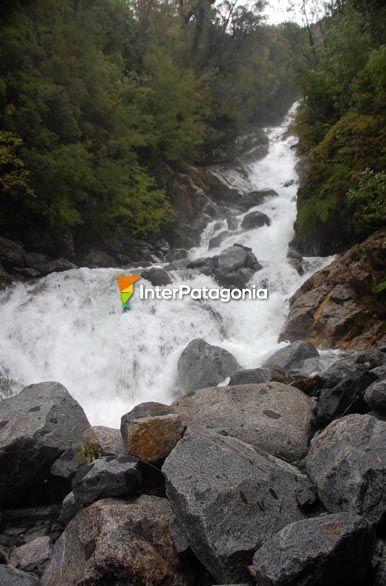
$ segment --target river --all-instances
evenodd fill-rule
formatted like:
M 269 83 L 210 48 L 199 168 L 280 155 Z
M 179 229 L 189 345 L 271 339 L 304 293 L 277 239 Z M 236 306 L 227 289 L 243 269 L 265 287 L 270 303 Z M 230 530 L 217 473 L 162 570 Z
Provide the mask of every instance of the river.
M 271 219 L 271 225 L 235 234 L 226 239 L 219 248 L 208 250 L 209 239 L 226 227 L 214 220 L 203 232 L 200 245 L 189 252 L 191 259 L 215 254 L 235 242 L 251 247 L 263 267 L 252 279 L 250 284 L 268 287 L 268 301 L 236 300 L 225 303 L 219 301 L 171 300 L 141 300 L 134 295 L 129 312 L 123 312 L 115 277 L 124 274 L 139 274 L 139 270 L 81 268 L 61 273 L 54 273 L 33 283 L 16 285 L 0 293 L 0 376 L 8 389 L 5 394 L 13 394 L 28 384 L 49 380 L 60 381 L 82 405 L 92 424 L 118 427 L 121 416 L 138 403 L 150 400 L 170 403 L 176 395 L 176 374 L 179 355 L 188 342 L 198 337 L 231 351 L 243 367 L 259 367 L 267 357 L 284 344 L 277 341 L 288 311 L 288 299 L 311 273 L 331 259 L 307 258 L 304 263 L 306 274 L 300 276 L 287 259 L 288 244 L 292 238 L 296 211 L 297 176 L 294 137 L 285 135 L 291 116 L 291 110 L 281 126 L 267 129 L 270 142 L 268 156 L 245 166 L 243 174 L 227 170 L 221 174 L 229 184 L 253 190 L 267 187 L 275 189 L 279 195 L 254 208 L 265 212 Z M 192 287 L 217 287 L 216 283 L 208 276 L 173 272 L 173 286 L 188 281 Z M 244 213 L 238 213 L 237 220 L 241 223 Z

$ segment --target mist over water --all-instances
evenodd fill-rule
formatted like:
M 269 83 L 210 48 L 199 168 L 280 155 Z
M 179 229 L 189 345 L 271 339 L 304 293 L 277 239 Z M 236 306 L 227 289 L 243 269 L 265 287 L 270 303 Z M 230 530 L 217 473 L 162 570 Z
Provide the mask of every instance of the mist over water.
M 275 189 L 279 195 L 250 210 L 259 209 L 271 218 L 271 225 L 240 233 L 238 229 L 217 248 L 208 250 L 209 239 L 227 227 L 225 220 L 219 228 L 217 219 L 204 230 L 200 245 L 190 251 L 190 257 L 212 256 L 236 242 L 251 247 L 263 267 L 251 280 L 250 285 L 268 288 L 268 301 L 240 300 L 224 303 L 220 301 L 168 300 L 140 300 L 138 295 L 132 298 L 130 311 L 123 313 L 116 277 L 123 274 L 139 274 L 141 269 L 78 269 L 50 275 L 32 284 L 18 284 L 0 294 L 0 375 L 9 380 L 10 393 L 19 392 L 25 385 L 46 380 L 57 380 L 63 384 L 84 408 L 92 424 L 118 427 L 122 415 L 138 403 L 150 400 L 170 403 L 176 395 L 176 374 L 179 355 L 189 341 L 201 337 L 232 352 L 243 368 L 259 367 L 270 354 L 286 343 L 278 344 L 277 340 L 288 311 L 288 299 L 309 275 L 332 259 L 308 258 L 305 263 L 307 273 L 301 278 L 287 260 L 288 245 L 292 237 L 296 211 L 297 176 L 295 171 L 296 157 L 293 149 L 294 137 L 284 136 L 289 120 L 288 116 L 281 127 L 269 129 L 270 149 L 266 158 L 244 167 L 245 176 L 236 171 L 218 171 L 227 183 L 251 190 L 269 187 Z M 174 287 L 187 281 L 193 287 L 218 287 L 214 280 L 204 275 L 189 275 L 176 271 L 171 274 Z M 236 216 L 240 224 L 245 213 Z

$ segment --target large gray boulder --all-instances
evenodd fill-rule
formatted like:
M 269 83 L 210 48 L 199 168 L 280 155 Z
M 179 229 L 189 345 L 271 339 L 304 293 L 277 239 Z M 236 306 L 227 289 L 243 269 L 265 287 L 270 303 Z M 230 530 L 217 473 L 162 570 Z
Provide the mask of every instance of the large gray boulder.
M 91 426 L 83 433 L 83 440 L 85 444 L 90 444 L 97 449 L 100 454 L 104 456 L 115 455 L 115 456 L 122 455 L 124 451 L 120 430 L 103 426 Z
M 82 510 L 68 525 L 56 543 L 53 557 L 42 578 L 41 586 L 70 586 L 78 584 L 91 584 L 95 586 L 139 584 L 150 586 L 162 585 L 175 586 L 186 586 L 194 583 L 188 574 L 184 573 L 170 534 L 169 526 L 173 516 L 172 509 L 166 499 L 148 496 L 143 496 L 135 500 L 127 502 L 121 500 L 107 499 L 101 500 Z
M 297 388 L 271 381 L 270 383 L 242 385 L 231 387 L 215 387 L 198 390 L 190 395 L 179 398 L 172 405 L 173 409 L 182 416 L 187 424 L 212 429 L 217 432 L 237 438 L 272 454 L 292 462 L 300 460 L 307 454 L 313 419 L 313 402 Z
M 247 261 L 248 253 L 248 249 L 240 246 L 229 246 L 223 251 L 218 256 L 217 263 L 217 267 L 219 270 L 230 271 L 235 271 L 245 266 Z
M 20 506 L 21 500 L 27 492 L 31 498 L 31 491 L 44 483 L 53 462 L 68 448 L 80 441 L 85 430 L 90 426 L 83 410 L 59 382 L 46 382 L 28 386 L 18 395 L 2 401 L 0 405 L 0 505 L 16 504 Z
M 139 489 L 141 485 L 141 473 L 138 459 L 127 456 L 121 456 L 117 458 L 109 456 L 95 460 L 92 464 L 83 466 L 76 474 L 72 482 L 72 489 L 74 496 L 75 502 L 84 506 L 103 498 L 108 497 L 129 496 L 135 494 Z
M 45 564 L 51 556 L 51 545 L 49 535 L 40 536 L 14 549 L 11 554 L 9 564 L 25 571 L 36 571 L 40 574 Z
M 364 586 L 369 575 L 371 559 L 375 544 L 375 533 L 366 520 L 352 513 L 338 513 L 294 522 L 267 540 L 255 554 L 253 561 L 256 572 L 256 580 L 259 586 Z
M 38 579 L 35 575 L 17 569 L 7 565 L 0 565 L 0 584 L 3 586 L 39 586 L 40 583 Z
M 0 237 L 0 262 L 4 268 L 8 270 L 16 268 L 22 268 L 26 266 L 25 250 L 21 244 L 15 241 L 2 237 Z
M 180 392 L 184 393 L 209 386 L 216 385 L 221 382 L 240 367 L 233 355 L 226 350 L 216 346 L 209 344 L 203 339 L 196 339 L 191 341 L 183 351 L 178 362 L 178 384 Z
M 386 422 L 378 420 L 370 415 L 363 415 L 353 414 L 334 421 L 319 435 L 313 439 L 306 463 L 308 473 L 316 485 L 320 499 L 329 512 L 349 511 L 362 515 L 374 525 L 384 520 L 386 509 Z
M 298 340 L 277 351 L 264 362 L 263 367 L 270 369 L 274 373 L 282 373 L 288 375 L 301 376 L 304 371 L 303 368 L 306 362 L 310 359 L 317 359 L 319 355 L 318 351 L 312 344 Z M 309 365 L 307 363 L 305 375 L 309 375 Z
M 172 283 L 172 279 L 166 270 L 157 267 L 153 267 L 147 269 L 142 272 L 142 277 L 148 281 L 154 286 L 164 286 Z
M 264 213 L 259 211 L 254 211 L 245 215 L 243 219 L 241 225 L 241 229 L 248 230 L 264 226 L 265 225 L 270 226 L 271 222 L 270 218 Z
M 314 497 L 308 478 L 290 465 L 268 454 L 234 438 L 224 436 L 208 430 L 190 429 L 183 437 L 166 460 L 162 469 L 165 476 L 167 496 L 178 519 L 180 543 L 187 543 L 198 558 L 219 583 L 243 582 L 248 578 L 247 567 L 251 562 L 253 554 L 267 538 L 288 524 L 305 517 L 301 507 L 312 501 Z M 181 532 L 185 533 L 185 539 L 181 539 Z

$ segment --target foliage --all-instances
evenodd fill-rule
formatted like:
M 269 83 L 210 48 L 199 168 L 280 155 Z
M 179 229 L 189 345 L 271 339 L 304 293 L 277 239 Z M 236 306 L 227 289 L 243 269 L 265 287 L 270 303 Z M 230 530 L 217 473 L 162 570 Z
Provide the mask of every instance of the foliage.
M 213 161 L 220 147 L 232 145 L 239 134 L 284 112 L 294 95 L 294 85 L 281 30 L 264 26 L 261 15 L 262 2 L 238 7 L 228 2 L 216 5 L 208 0 L 197 0 L 191 3 L 150 0 L 130 3 L 125 0 L 16 0 L 2 3 L 0 27 L 0 144 L 2 159 L 0 170 L 8 196 L 0 201 L 0 229 L 23 240 L 30 232 L 43 234 L 54 243 L 71 234 L 78 241 L 95 241 L 117 248 L 124 237 L 152 237 L 166 229 L 173 217 L 162 171 L 166 163 L 176 169 L 187 164 Z
M 77 452 L 80 463 L 85 464 L 91 463 L 103 456 L 103 453 L 99 445 L 95 443 L 82 443 L 77 446 Z
M 365 237 L 373 230 L 381 226 L 385 220 L 386 196 L 385 192 L 386 136 L 386 6 L 371 1 L 365 11 L 362 3 L 351 0 L 343 0 L 332 5 L 330 14 L 323 21 L 323 33 L 316 37 L 315 50 L 315 61 L 309 66 L 298 67 L 300 85 L 303 97 L 298 113 L 295 128 L 299 136 L 299 151 L 306 162 L 306 174 L 299 191 L 298 208 L 297 237 L 299 244 L 305 248 L 313 242 L 313 248 L 320 253 L 329 254 Z

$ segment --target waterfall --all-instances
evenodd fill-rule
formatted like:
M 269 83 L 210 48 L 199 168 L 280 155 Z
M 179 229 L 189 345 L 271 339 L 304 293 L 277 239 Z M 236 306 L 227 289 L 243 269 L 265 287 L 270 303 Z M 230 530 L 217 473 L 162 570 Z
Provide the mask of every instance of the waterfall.
M 281 126 L 267 129 L 270 145 L 267 157 L 244 166 L 242 175 L 236 170 L 223 171 L 222 179 L 234 186 L 249 184 L 251 190 L 270 187 L 280 194 L 249 210 L 259 209 L 271 217 L 271 225 L 247 231 L 236 230 L 217 248 L 208 250 L 209 240 L 226 226 L 226 222 L 212 221 L 203 232 L 200 245 L 189 252 L 190 258 L 213 255 L 236 242 L 251 247 L 263 267 L 251 280 L 251 284 L 268 287 L 268 301 L 238 300 L 223 303 L 219 301 L 175 300 L 141 300 L 133 294 L 130 311 L 123 312 L 116 279 L 117 275 L 140 274 L 139 269 L 76 269 L 61 273 L 54 273 L 33 283 L 17 284 L 0 293 L 0 380 L 7 381 L 5 393 L 15 393 L 28 384 L 54 379 L 62 383 L 84 408 L 92 424 L 119 427 L 120 417 L 138 403 L 150 400 L 170 403 L 176 395 L 176 374 L 179 355 L 190 340 L 201 337 L 230 351 L 244 368 L 259 367 L 267 357 L 284 344 L 277 341 L 288 311 L 288 299 L 311 273 L 325 264 L 330 259 L 308 258 L 304 264 L 306 273 L 301 277 L 287 259 L 288 245 L 292 237 L 296 211 L 297 177 L 295 167 L 294 137 L 286 135 L 291 111 Z M 218 287 L 210 276 L 173 271 L 173 287 L 187 280 L 192 287 Z M 239 226 L 246 213 L 235 212 Z

